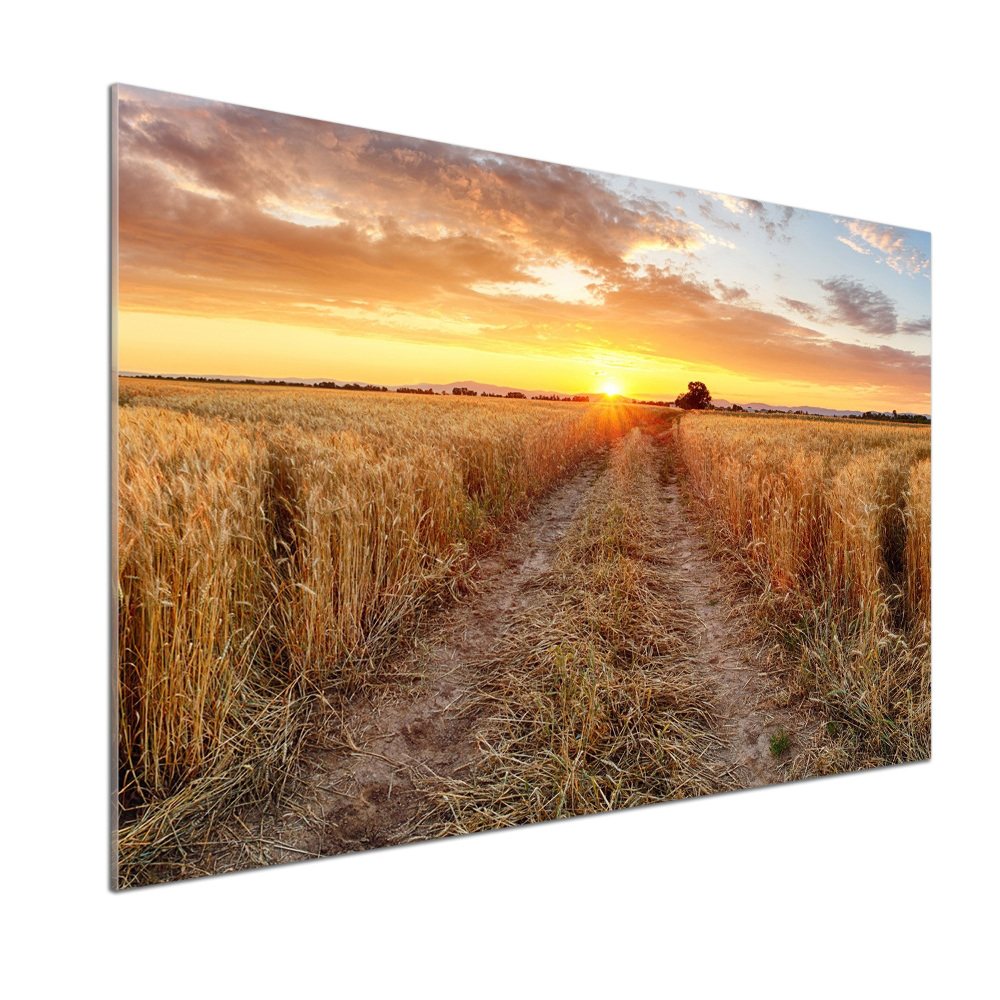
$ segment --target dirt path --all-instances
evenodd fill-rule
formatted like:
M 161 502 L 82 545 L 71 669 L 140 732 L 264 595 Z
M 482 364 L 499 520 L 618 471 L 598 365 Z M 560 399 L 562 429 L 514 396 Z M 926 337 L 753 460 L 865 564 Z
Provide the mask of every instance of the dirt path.
M 776 676 L 766 669 L 766 648 L 749 640 L 744 604 L 722 566 L 710 556 L 708 546 L 686 509 L 676 476 L 666 471 L 663 477 L 663 517 L 671 540 L 665 553 L 672 584 L 680 601 L 696 614 L 701 623 L 696 647 L 691 654 L 715 689 L 715 706 L 722 730 L 720 734 L 728 747 L 729 765 L 737 787 L 753 787 L 805 776 L 809 772 L 807 758 L 822 739 L 822 721 L 802 706 L 794 704 Z M 772 753 L 771 738 L 780 739 L 786 733 L 788 747 L 778 755 Z M 669 469 L 666 452 L 661 452 L 663 467 Z
M 309 791 L 291 804 L 277 822 L 263 822 L 253 836 L 245 838 L 242 857 L 226 859 L 225 868 L 278 863 L 394 844 L 413 839 L 427 808 L 427 787 L 462 776 L 477 753 L 476 722 L 484 706 L 478 674 L 500 643 L 514 614 L 532 606 L 539 578 L 549 569 L 578 506 L 591 491 L 602 462 L 594 458 L 545 498 L 529 519 L 516 529 L 501 550 L 480 560 L 475 594 L 433 618 L 418 637 L 411 652 L 392 664 L 388 671 L 403 682 L 404 692 L 377 702 L 362 700 L 351 705 L 349 715 L 329 725 L 320 750 L 309 757 L 303 783 Z
M 596 458 L 555 489 L 496 553 L 481 560 L 474 594 L 428 621 L 409 652 L 391 664 L 380 698 L 353 701 L 346 716 L 328 722 L 319 747 L 307 757 L 300 794 L 277 819 L 258 818 L 235 837 L 238 852 L 216 860 L 220 870 L 272 864 L 401 843 L 432 834 L 436 791 L 467 778 L 478 755 L 478 738 L 497 688 L 488 671 L 498 669 L 496 652 L 544 605 L 546 580 L 577 512 L 592 493 L 603 463 Z M 822 721 L 782 689 L 779 675 L 768 671 L 766 649 L 750 641 L 743 602 L 727 568 L 712 558 L 670 469 L 668 446 L 658 442 L 648 454 L 660 481 L 646 502 L 655 509 L 656 530 L 646 540 L 648 561 L 677 611 L 699 622 L 685 661 L 692 666 L 695 687 L 712 692 L 711 709 L 718 728 L 710 740 L 719 749 L 704 757 L 706 789 L 743 788 L 775 783 L 815 773 L 809 763 L 822 740 Z M 772 738 L 787 734 L 788 748 L 776 756 L 772 751 Z

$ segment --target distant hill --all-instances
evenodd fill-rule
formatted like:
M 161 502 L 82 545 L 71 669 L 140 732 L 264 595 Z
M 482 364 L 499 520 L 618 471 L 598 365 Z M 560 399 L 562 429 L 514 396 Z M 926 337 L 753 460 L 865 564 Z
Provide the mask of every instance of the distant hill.
M 455 388 L 467 388 L 480 394 L 484 392 L 505 395 L 509 392 L 521 392 L 527 396 L 542 395 L 571 395 L 575 393 L 553 390 L 525 389 L 512 386 L 503 386 L 466 380 L 443 384 L 425 382 L 388 385 L 388 389 L 393 390 L 403 387 L 411 388 L 430 389 L 437 393 L 450 393 Z M 195 378 L 222 381 L 280 381 L 297 385 L 315 385 L 325 382 L 340 386 L 350 383 L 368 384 L 368 379 L 350 379 L 279 377 L 267 378 L 259 376 L 168 373 L 158 373 L 164 378 Z M 119 371 L 119 377 L 149 377 L 148 373 L 128 371 Z
M 563 391 L 534 389 L 527 389 L 511 386 L 504 386 L 467 380 L 443 384 L 423 382 L 419 383 L 404 383 L 403 385 L 410 388 L 431 389 L 436 392 L 450 393 L 455 388 L 465 388 L 480 394 L 484 392 L 505 395 L 509 392 L 521 392 L 527 396 L 544 395 L 557 395 L 562 396 L 575 394 Z M 390 389 L 395 389 L 401 386 L 389 386 Z M 589 395 L 597 395 L 595 392 Z
M 747 410 L 760 411 L 770 410 L 784 412 L 791 412 L 800 411 L 805 414 L 828 416 L 860 416 L 864 411 L 853 409 L 848 410 L 842 409 L 832 409 L 805 405 L 793 406 L 757 402 L 737 404 Z M 722 399 L 713 399 L 713 405 L 719 407 L 730 407 L 732 402 Z M 891 412 L 891 408 L 887 411 L 882 411 L 876 407 L 872 407 L 878 412 Z M 900 416 L 914 416 L 917 414 L 905 413 Z M 926 417 L 930 414 L 922 414 Z
M 808 414 L 828 416 L 856 416 L 865 411 L 857 410 L 846 410 L 825 408 L 805 405 L 791 406 L 758 402 L 737 404 L 748 410 L 771 410 L 785 412 L 793 412 L 798 410 Z M 720 407 L 728 407 L 733 404 L 728 400 L 712 398 L 713 405 Z

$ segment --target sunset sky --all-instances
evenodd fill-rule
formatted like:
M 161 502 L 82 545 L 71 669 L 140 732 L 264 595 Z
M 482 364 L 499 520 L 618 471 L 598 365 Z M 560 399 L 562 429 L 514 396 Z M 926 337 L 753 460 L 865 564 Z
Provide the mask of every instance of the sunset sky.
M 384 384 L 470 380 L 561 392 L 620 391 L 630 397 L 672 399 L 694 379 L 729 401 L 930 413 L 930 237 L 927 233 L 718 194 L 119 85 L 119 369 L 126 371 L 360 380 Z

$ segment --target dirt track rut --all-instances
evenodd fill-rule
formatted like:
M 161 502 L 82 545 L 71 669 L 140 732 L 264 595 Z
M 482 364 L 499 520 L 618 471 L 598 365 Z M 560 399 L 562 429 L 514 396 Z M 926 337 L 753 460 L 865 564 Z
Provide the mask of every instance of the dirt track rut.
M 475 723 L 482 705 L 477 688 L 478 671 L 498 646 L 514 612 L 530 607 L 538 577 L 548 570 L 582 500 L 589 494 L 602 464 L 598 458 L 585 463 L 570 479 L 555 488 L 497 552 L 480 560 L 473 596 L 434 617 L 406 655 L 389 667 L 392 674 L 416 680 L 408 694 L 378 703 L 363 701 L 351 705 L 350 715 L 328 727 L 322 749 L 310 756 L 305 781 L 308 793 L 294 802 L 241 863 L 268 864 L 381 846 L 412 840 L 427 807 L 426 787 L 441 779 L 460 777 L 470 765 L 477 750 Z
M 715 708 L 728 752 L 730 772 L 741 789 L 780 782 L 792 776 L 790 766 L 799 752 L 816 742 L 820 720 L 791 702 L 776 676 L 766 668 L 766 648 L 748 641 L 748 626 L 742 600 L 721 565 L 709 554 L 709 546 L 685 510 L 683 495 L 675 476 L 666 472 L 663 478 L 663 515 L 671 540 L 667 551 L 673 586 L 679 600 L 697 615 L 701 625 L 692 657 L 704 672 L 715 690 Z M 786 733 L 789 748 L 779 755 L 772 754 L 771 739 Z

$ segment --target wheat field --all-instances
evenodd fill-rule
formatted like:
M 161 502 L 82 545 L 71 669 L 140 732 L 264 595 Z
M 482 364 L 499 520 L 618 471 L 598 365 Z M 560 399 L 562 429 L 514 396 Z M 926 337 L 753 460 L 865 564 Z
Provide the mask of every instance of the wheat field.
M 798 664 L 801 684 L 810 696 L 820 700 L 851 743 L 858 764 L 898 762 L 928 757 L 930 746 L 930 428 L 888 424 L 697 412 L 679 423 L 675 443 L 701 516 L 758 591 L 762 617 Z
M 246 805 L 263 812 L 285 801 L 304 747 L 325 713 L 335 717 L 376 688 L 402 693 L 386 671 L 435 611 L 469 594 L 477 559 L 497 548 L 547 493 L 585 461 L 601 456 L 605 471 L 583 497 L 542 601 L 491 655 L 494 694 L 506 707 L 498 752 L 481 763 L 479 785 L 452 798 L 463 808 L 439 830 L 458 832 L 731 787 L 717 767 L 725 740 L 715 715 L 713 682 L 699 665 L 699 615 L 678 596 L 688 582 L 650 560 L 670 547 L 662 485 L 677 474 L 691 515 L 722 558 L 736 587 L 753 595 L 757 634 L 778 649 L 796 698 L 822 708 L 844 769 L 925 758 L 930 750 L 930 434 L 926 427 L 669 410 L 651 407 L 121 379 L 118 414 L 118 728 L 120 885 L 175 878 L 177 857 L 213 845 L 218 818 Z M 551 691 L 576 692 L 581 696 L 550 705 Z
M 540 494 L 586 457 L 653 416 L 642 407 L 193 384 L 121 379 L 118 418 L 119 726 L 120 848 L 125 882 L 144 859 L 177 840 L 176 829 L 210 814 L 216 804 L 272 800 L 281 792 L 316 702 L 349 696 L 376 677 L 380 666 L 426 611 L 463 588 L 475 554 L 494 545 Z

